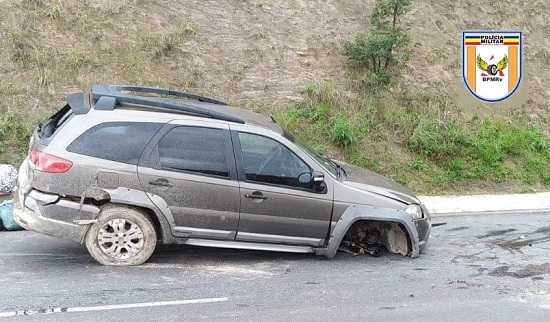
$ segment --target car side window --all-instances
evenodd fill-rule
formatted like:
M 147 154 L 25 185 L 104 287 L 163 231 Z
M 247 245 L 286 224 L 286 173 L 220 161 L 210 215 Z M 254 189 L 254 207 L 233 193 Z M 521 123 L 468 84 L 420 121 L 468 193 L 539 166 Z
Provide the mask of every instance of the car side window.
M 188 172 L 225 177 L 229 177 L 229 167 L 227 161 L 226 149 L 224 133 L 222 129 L 186 126 L 178 126 L 169 131 L 159 142 L 157 146 L 160 166 L 162 169 Z
M 146 145 L 153 136 L 164 124 L 159 123 L 137 122 L 109 122 L 97 125 L 91 128 L 82 134 L 69 145 L 66 150 L 73 153 L 129 164 L 136 165 Z
M 311 184 L 309 180 L 311 172 L 311 168 L 300 158 L 284 145 L 275 140 L 259 135 L 240 132 L 239 137 L 245 169 L 246 180 L 251 181 L 300 188 L 311 189 Z

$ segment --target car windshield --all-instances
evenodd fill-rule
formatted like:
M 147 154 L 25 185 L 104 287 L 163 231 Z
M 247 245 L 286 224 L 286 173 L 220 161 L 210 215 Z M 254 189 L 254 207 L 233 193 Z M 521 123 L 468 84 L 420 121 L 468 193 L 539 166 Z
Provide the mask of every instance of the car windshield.
M 339 170 L 338 170 L 340 166 L 330 159 L 330 158 L 323 156 L 300 141 L 289 132 L 283 129 L 283 136 L 292 142 L 299 148 L 317 161 L 322 166 L 328 171 L 336 177 L 340 177 Z

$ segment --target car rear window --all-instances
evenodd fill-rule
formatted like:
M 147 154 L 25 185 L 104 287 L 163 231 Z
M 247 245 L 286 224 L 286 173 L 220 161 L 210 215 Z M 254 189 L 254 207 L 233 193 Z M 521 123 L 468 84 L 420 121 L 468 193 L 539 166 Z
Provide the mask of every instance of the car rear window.
M 67 151 L 92 157 L 135 165 L 137 165 L 140 156 L 146 145 L 157 131 L 164 125 L 160 123 L 140 122 L 110 122 L 94 126 L 82 134 L 67 147 Z

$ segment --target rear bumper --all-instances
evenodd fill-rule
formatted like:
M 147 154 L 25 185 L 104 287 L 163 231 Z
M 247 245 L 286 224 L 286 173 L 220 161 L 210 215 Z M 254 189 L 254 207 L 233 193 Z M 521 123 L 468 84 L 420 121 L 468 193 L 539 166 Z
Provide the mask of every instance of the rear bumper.
M 91 205 L 82 205 L 79 203 L 63 199 L 58 195 L 41 192 L 32 188 L 29 184 L 27 163 L 26 161 L 21 165 L 18 177 L 18 184 L 13 197 L 14 215 L 14 220 L 23 228 L 43 234 L 60 238 L 68 239 L 78 243 L 82 243 L 88 226 L 99 213 L 99 208 Z
M 86 232 L 87 226 L 80 225 L 44 217 L 39 207 L 44 204 L 45 200 L 39 197 L 50 197 L 35 190 L 31 191 L 36 193 L 25 195 L 22 200 L 18 190 L 14 197 L 14 220 L 23 228 L 43 234 L 60 238 L 68 239 L 78 243 L 82 243 L 84 236 Z

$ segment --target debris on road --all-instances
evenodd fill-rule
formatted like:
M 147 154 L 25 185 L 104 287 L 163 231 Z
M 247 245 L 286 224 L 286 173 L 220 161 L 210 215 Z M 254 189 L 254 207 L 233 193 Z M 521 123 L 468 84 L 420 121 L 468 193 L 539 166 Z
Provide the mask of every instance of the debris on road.
M 13 215 L 13 201 L 11 199 L 3 201 L 0 205 L 0 219 L 1 225 L 4 229 L 9 231 L 22 230 L 23 228 L 18 225 L 14 220 Z
M 7 164 L 0 164 L 0 193 L 7 194 L 12 192 L 17 183 L 17 170 L 14 166 Z
M 23 228 L 18 225 L 14 220 L 13 215 L 13 202 L 11 199 L 11 192 L 15 189 L 17 182 L 17 170 L 14 166 L 6 164 L 0 164 L 0 230 L 22 230 Z

